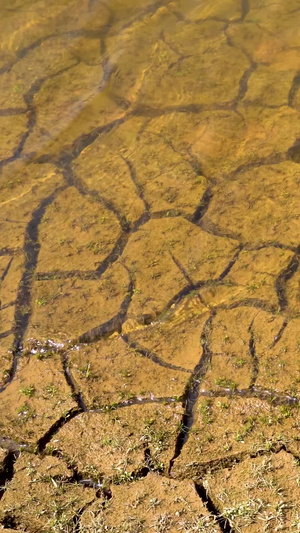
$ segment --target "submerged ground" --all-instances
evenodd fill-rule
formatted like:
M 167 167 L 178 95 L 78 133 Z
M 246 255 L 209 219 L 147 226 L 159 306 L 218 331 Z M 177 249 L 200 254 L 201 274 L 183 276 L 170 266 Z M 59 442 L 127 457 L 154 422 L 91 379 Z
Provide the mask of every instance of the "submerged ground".
M 36 533 L 237 532 L 300 531 L 300 268 L 300 0 L 155 0 L 46 0 L 1 0 L 0 5 L 0 354 L 1 368 L 0 423 L 0 529 Z

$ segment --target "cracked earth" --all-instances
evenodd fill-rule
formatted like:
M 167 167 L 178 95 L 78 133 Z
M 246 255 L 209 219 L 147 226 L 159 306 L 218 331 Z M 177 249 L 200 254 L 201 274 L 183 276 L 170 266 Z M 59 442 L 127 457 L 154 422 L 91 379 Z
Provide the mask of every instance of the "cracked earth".
M 0 378 L 0 530 L 36 533 L 248 532 L 300 531 L 300 265 L 300 32 L 300 0 L 274 1 L 270 0 L 156 0 L 113 0 L 107 3 L 96 0 L 13 0 L 1 3 L 0 96 Z

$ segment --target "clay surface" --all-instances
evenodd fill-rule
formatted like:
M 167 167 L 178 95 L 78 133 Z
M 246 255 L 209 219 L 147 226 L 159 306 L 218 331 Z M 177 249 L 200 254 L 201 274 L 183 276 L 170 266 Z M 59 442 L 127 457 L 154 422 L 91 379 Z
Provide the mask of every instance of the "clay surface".
M 299 1 L 243 0 L 63 0 L 0 0 L 0 530 L 27 533 L 191 533 L 300 531 L 299 495 L 300 359 L 300 32 Z

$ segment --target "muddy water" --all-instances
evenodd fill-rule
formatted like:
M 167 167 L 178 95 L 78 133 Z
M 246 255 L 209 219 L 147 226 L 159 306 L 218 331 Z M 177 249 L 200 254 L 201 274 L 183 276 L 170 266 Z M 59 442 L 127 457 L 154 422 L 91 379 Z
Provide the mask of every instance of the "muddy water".
M 299 515 L 300 337 L 300 164 L 300 1 L 237 0 L 126 0 L 0 1 L 0 392 L 0 528 L 30 532 L 159 532 L 300 531 Z

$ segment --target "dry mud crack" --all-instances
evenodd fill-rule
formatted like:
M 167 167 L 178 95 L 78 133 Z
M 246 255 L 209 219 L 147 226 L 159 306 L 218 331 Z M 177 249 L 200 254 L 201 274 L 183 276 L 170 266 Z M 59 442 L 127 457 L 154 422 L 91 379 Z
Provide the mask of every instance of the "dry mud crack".
M 9 7 L 1 1 L 0 106 L 0 396 L 0 530 L 39 533 L 245 532 L 299 531 L 300 441 L 300 212 L 299 208 L 300 160 L 300 9 L 296 2 L 183 0 L 67 1 L 13 0 Z

